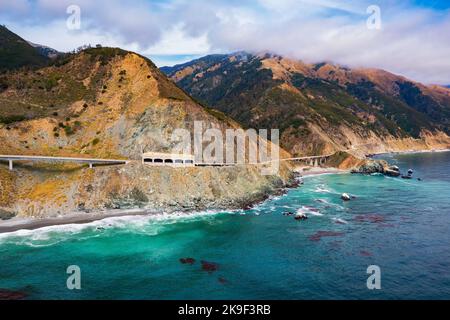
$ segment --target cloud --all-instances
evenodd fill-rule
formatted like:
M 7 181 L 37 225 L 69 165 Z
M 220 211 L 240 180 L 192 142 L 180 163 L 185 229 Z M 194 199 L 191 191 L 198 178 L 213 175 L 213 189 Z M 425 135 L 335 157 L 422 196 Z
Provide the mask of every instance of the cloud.
M 330 61 L 354 67 L 377 67 L 427 83 L 450 84 L 450 42 L 447 37 L 450 32 L 450 10 L 443 8 L 426 7 L 422 4 L 418 7 L 408 0 L 395 1 L 377 0 L 381 10 L 382 30 L 369 30 L 366 25 L 367 16 L 366 9 L 373 1 L 325 0 L 190 0 L 131 0 L 127 1 L 109 0 L 90 1 L 86 0 L 24 0 L 10 1 L 0 0 L 0 19 L 23 37 L 31 41 L 51 46 L 59 50 L 67 51 L 84 44 L 100 44 L 112 46 L 118 46 L 152 56 L 157 56 L 160 62 L 169 61 L 212 53 L 243 50 L 254 51 L 270 51 L 311 62 Z M 69 4 L 78 4 L 82 11 L 82 30 L 67 30 L 64 22 L 67 18 L 66 9 Z

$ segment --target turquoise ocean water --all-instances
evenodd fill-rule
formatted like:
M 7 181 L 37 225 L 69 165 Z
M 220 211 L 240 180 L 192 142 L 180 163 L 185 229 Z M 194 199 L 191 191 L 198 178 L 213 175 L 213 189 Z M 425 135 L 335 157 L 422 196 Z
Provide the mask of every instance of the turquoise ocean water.
M 450 153 L 438 153 L 383 156 L 389 161 L 397 164 L 405 171 L 410 168 L 415 169 L 415 177 L 423 180 L 404 180 L 381 176 L 337 175 L 325 175 L 305 178 L 305 185 L 247 211 L 214 213 L 206 212 L 190 215 L 112 218 L 84 225 L 68 225 L 0 235 L 0 289 L 24 291 L 29 299 L 418 299 L 426 298 L 450 299 Z M 66 286 L 68 265 L 78 265 L 81 270 L 81 290 L 69 291 Z M 381 290 L 368 290 L 366 285 L 368 265 L 378 265 L 381 269 Z M 305 211 L 310 218 L 306 221 L 297 221 L 283 212 Z M 345 204 L 339 197 L 344 191 L 357 197 Z M 179 262 L 181 258 L 194 258 L 193 264 Z

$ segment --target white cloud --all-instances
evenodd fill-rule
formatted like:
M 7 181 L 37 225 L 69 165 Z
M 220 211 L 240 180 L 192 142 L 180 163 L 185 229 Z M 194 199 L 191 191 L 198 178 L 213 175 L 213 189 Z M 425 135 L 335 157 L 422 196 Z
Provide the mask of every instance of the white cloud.
M 209 53 L 211 50 L 208 40 L 207 34 L 205 33 L 196 37 L 188 35 L 184 31 L 183 25 L 179 24 L 168 30 L 163 33 L 160 41 L 143 51 L 142 54 L 155 55 L 200 55 Z
M 109 0 L 90 1 L 86 0 L 24 0 L 10 1 L 0 0 L 0 19 L 23 37 L 31 41 L 51 46 L 59 50 L 67 51 L 87 43 L 121 47 L 149 55 L 157 55 L 159 61 L 172 60 L 174 55 L 200 55 L 216 52 L 225 52 L 241 50 L 258 51 L 267 50 L 313 62 L 330 61 L 356 67 L 362 66 L 383 68 L 426 83 L 450 83 L 450 42 L 447 37 L 450 32 L 450 13 L 445 11 L 440 12 L 412 7 L 408 0 L 395 1 L 378 0 L 383 20 L 383 30 L 368 30 L 366 26 L 367 15 L 365 11 L 371 0 L 354 1 L 344 0 L 251 0 L 247 1 L 233 0 L 131 0 L 127 1 Z M 82 8 L 82 29 L 78 31 L 69 31 L 65 28 L 66 6 L 75 2 Z

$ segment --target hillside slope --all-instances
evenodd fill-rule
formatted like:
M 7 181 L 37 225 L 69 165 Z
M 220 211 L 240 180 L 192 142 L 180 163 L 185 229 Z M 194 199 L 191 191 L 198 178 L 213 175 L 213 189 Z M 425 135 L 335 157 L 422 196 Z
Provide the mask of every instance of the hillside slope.
M 25 40 L 20 37 L 9 30 L 4 26 L 0 25 L 0 72 L 7 70 L 15 69 L 26 66 L 33 67 L 45 66 L 48 62 L 49 58 L 40 53 L 39 49 L 35 48 Z
M 110 208 L 129 208 L 140 207 L 165 211 L 230 207 L 238 208 L 263 198 L 289 182 L 290 174 L 288 167 L 283 165 L 279 174 L 272 176 L 262 176 L 258 167 L 244 166 L 225 168 L 171 168 L 151 167 L 140 164 L 141 152 L 170 152 L 176 142 L 170 139 L 174 129 L 186 129 L 192 133 L 194 121 L 203 121 L 206 128 L 213 127 L 222 130 L 237 125 L 220 113 L 212 112 L 198 104 L 158 70 L 151 61 L 137 54 L 114 48 L 94 48 L 57 59 L 50 66 L 30 71 L 9 71 L 0 76 L 2 85 L 0 92 L 0 154 L 18 154 L 131 159 L 136 161 L 126 166 L 102 167 L 91 170 L 78 165 L 16 163 L 14 171 L 8 171 L 6 164 L 0 164 L 0 209 L 23 216 L 41 217 L 78 211 L 85 212 Z
M 228 55 L 212 55 L 177 66 L 161 68 L 169 77 L 190 94 L 202 102 L 223 112 L 240 122 L 244 127 L 263 128 L 279 128 L 282 134 L 282 146 L 295 155 L 308 155 L 327 154 L 339 150 L 352 150 L 360 153 L 441 148 L 446 148 L 450 145 L 450 90 L 442 87 L 425 86 L 381 70 L 369 69 L 351 69 L 327 63 L 309 64 L 267 53 L 257 54 L 241 52 Z

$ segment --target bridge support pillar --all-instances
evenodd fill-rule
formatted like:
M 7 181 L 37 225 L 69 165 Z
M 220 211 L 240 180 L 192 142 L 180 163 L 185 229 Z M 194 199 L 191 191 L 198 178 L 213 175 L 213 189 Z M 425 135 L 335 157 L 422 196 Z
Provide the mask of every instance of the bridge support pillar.
M 9 160 L 9 170 L 12 171 L 13 169 L 13 161 L 11 160 Z

